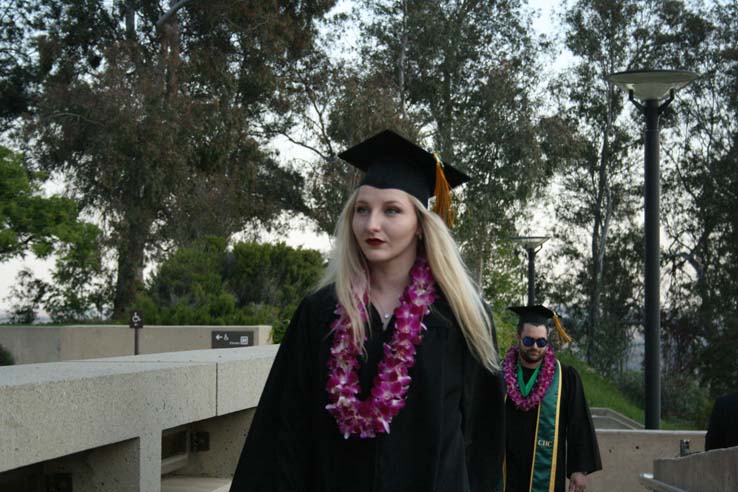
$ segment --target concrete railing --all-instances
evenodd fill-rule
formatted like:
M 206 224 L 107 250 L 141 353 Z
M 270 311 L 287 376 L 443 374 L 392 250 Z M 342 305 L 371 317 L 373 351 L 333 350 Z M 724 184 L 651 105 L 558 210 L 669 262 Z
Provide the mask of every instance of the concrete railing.
M 0 326 L 0 344 L 12 354 L 17 364 L 57 362 L 97 358 L 134 355 L 134 330 L 125 325 L 32 325 L 28 326 Z M 224 334 L 244 335 L 248 338 L 247 342 L 239 345 L 257 346 L 270 344 L 271 327 L 267 325 L 230 325 L 226 326 L 208 325 L 191 326 L 187 325 L 162 326 L 158 325 L 148 325 L 139 330 L 139 354 L 148 354 L 217 348 Z
M 186 476 L 228 478 L 232 475 L 249 425 L 277 349 L 274 345 L 222 350 L 204 350 L 68 362 L 0 367 L 0 490 L 48 490 L 44 488 L 10 488 L 8 484 L 56 481 L 72 481 L 74 492 L 100 491 L 111 492 L 158 492 L 162 486 L 161 473 L 174 473 Z M 639 475 L 650 472 L 654 459 L 678 456 L 680 439 L 690 439 L 693 452 L 703 449 L 704 431 L 618 430 L 597 430 L 604 470 L 592 475 L 589 492 L 630 492 L 644 489 L 639 483 Z M 181 438 L 186 440 L 179 451 L 171 452 Z
M 235 468 L 244 438 L 277 349 L 273 346 L 194 351 L 80 361 L 0 367 L 0 490 L 49 490 L 39 485 L 59 481 L 56 488 L 62 490 L 73 482 L 73 492 L 101 491 L 112 492 L 158 492 L 161 486 L 163 442 L 167 443 L 166 434 L 178 431 L 187 438 L 194 436 L 210 442 L 196 446 L 185 443 L 183 452 L 190 456 L 175 467 L 178 473 L 196 476 L 229 477 Z
M 607 408 L 600 408 L 594 407 L 590 409 L 595 428 L 600 429 L 644 429 L 643 425 L 631 419 L 620 413 Z
M 641 482 L 651 491 L 668 490 L 676 492 L 733 492 L 738 491 L 738 447 L 713 450 L 703 453 L 692 454 L 682 457 L 656 459 L 653 463 L 653 474 L 642 477 Z
M 661 458 L 678 456 L 680 451 L 680 440 L 689 438 L 692 451 L 699 451 L 704 449 L 704 439 L 705 431 L 683 431 L 599 429 L 597 433 L 598 442 L 604 470 L 591 474 L 588 492 L 632 492 L 646 489 L 639 483 L 639 475 L 646 473 L 651 473 L 654 460 Z

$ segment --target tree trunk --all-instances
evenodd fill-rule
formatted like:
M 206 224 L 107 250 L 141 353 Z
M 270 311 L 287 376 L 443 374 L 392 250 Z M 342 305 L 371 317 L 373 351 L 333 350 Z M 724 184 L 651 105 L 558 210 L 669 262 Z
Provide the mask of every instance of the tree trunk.
M 598 189 L 592 237 L 592 283 L 587 328 L 586 359 L 590 365 L 592 362 L 596 336 L 596 328 L 600 320 L 600 302 L 603 278 L 604 258 L 612 211 L 612 193 L 608 168 L 610 160 L 609 134 L 611 130 L 613 121 L 613 113 L 612 102 L 610 103 L 606 122 L 603 132 L 603 141 L 598 166 Z M 611 87 L 609 95 L 610 101 L 612 101 L 613 96 Z
M 405 106 L 406 108 L 405 79 L 406 62 L 407 40 L 407 1 L 403 0 L 403 15 L 400 52 L 398 63 L 398 80 L 400 100 L 400 113 L 403 119 L 406 117 Z
M 128 40 L 134 40 L 136 36 L 135 29 L 135 17 L 136 9 L 134 0 L 128 0 L 125 5 L 125 14 L 126 36 Z
M 122 239 L 118 246 L 118 268 L 113 310 L 113 319 L 121 320 L 125 318 L 130 307 L 143 284 L 144 252 L 148 236 L 149 224 L 141 227 L 140 222 L 132 222 L 127 229 L 126 234 L 122 235 Z

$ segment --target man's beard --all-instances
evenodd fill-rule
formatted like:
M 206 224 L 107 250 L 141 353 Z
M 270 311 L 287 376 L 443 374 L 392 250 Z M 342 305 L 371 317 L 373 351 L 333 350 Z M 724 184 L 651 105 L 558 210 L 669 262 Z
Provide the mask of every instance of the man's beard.
M 545 352 L 541 351 L 529 351 L 523 348 L 519 352 L 522 359 L 526 362 L 531 363 L 535 363 L 540 362 L 543 358 Z

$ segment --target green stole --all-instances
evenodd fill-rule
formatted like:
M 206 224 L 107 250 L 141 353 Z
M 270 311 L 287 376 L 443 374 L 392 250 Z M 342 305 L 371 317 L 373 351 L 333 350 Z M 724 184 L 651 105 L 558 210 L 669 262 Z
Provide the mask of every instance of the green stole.
M 537 422 L 534 443 L 533 461 L 531 467 L 529 492 L 551 492 L 555 491 L 558 444 L 558 426 L 562 384 L 561 383 L 561 370 L 559 361 L 557 359 L 554 375 L 550 385 L 538 407 Z M 506 491 L 506 475 L 507 469 L 506 462 L 503 466 L 503 474 L 504 488 Z

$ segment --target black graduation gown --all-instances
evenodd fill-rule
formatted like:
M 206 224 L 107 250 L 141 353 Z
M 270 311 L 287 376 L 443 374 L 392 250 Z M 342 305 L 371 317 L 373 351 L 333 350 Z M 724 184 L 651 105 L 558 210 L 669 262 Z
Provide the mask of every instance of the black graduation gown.
M 392 420 L 389 433 L 371 439 L 343 438 L 334 419 L 326 410 L 327 360 L 332 339 L 329 335 L 330 325 L 335 318 L 336 299 L 333 287 L 327 287 L 303 300 L 293 318 L 273 364 L 234 476 L 231 492 L 295 491 L 310 492 L 403 492 L 407 491 L 474 492 L 490 491 L 501 478 L 501 465 L 504 452 L 504 385 L 501 375 L 488 372 L 473 358 L 446 301 L 440 296 L 424 319 L 427 330 L 417 351 L 415 366 L 409 370 L 412 379 L 405 406 Z M 383 332 L 379 316 L 372 308 L 373 327 L 366 345 L 368 356 L 360 368 L 361 398 L 366 398 L 382 354 L 382 343 L 390 340 L 394 319 Z
M 735 425 L 738 420 L 738 392 L 722 396 L 717 399 L 712 410 L 707 431 L 705 438 L 705 451 L 715 449 L 732 447 L 738 445 L 738 427 Z
M 592 419 L 585 397 L 580 377 L 573 367 L 562 364 L 562 392 L 559 425 L 559 445 L 557 455 L 556 492 L 565 492 L 565 479 L 575 472 L 590 473 L 602 469 L 599 451 Z M 533 443 L 535 436 L 538 406 L 526 412 L 517 408 L 509 397 L 506 404 L 507 438 L 506 454 L 507 485 L 506 492 L 529 492 L 531 464 L 533 457 Z M 523 368 L 526 382 L 531 376 L 534 370 Z

